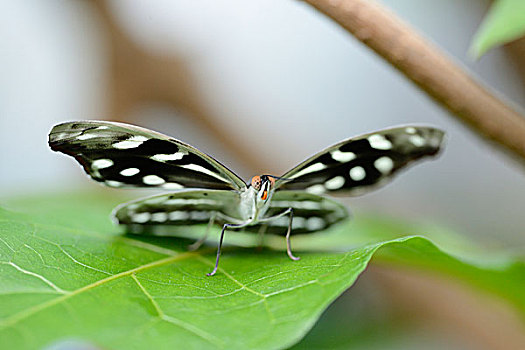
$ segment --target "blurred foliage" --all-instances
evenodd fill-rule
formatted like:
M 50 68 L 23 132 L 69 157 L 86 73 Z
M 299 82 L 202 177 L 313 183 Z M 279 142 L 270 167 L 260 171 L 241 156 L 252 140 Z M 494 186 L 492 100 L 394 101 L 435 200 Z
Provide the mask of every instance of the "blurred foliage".
M 487 253 L 449 237 L 439 242 L 440 248 L 427 238 L 403 235 L 426 231 L 412 225 L 365 215 L 332 231 L 308 237 L 294 237 L 293 242 L 302 260 L 293 262 L 282 252 L 228 246 L 221 260 L 221 268 L 215 277 L 205 277 L 214 265 L 215 247 L 208 247 L 196 252 L 188 252 L 184 249 L 191 240 L 160 237 L 123 235 L 109 221 L 108 214 L 120 197 L 74 194 L 62 196 L 45 196 L 8 202 L 0 212 L 0 337 L 6 348 L 29 349 L 72 341 L 104 348 L 175 348 L 183 343 L 185 348 L 283 348 L 298 342 L 317 321 L 324 310 L 356 280 L 373 258 L 383 263 L 415 266 L 453 276 L 481 289 L 502 296 L 525 314 L 525 263 L 504 255 L 490 260 Z M 258 244 L 254 236 L 231 232 L 226 241 L 249 245 Z M 366 339 L 366 333 L 378 331 L 376 325 L 363 323 L 354 337 Z M 281 237 L 268 237 L 267 244 L 285 247 Z M 204 227 L 198 227 L 194 233 L 202 234 Z M 311 251 L 316 246 L 326 252 Z M 448 244 L 454 253 L 446 253 Z
M 478 58 L 490 49 L 498 45 L 504 44 L 519 38 L 525 34 L 525 0 L 495 0 L 484 19 L 475 36 L 471 45 L 470 51 L 474 57 Z

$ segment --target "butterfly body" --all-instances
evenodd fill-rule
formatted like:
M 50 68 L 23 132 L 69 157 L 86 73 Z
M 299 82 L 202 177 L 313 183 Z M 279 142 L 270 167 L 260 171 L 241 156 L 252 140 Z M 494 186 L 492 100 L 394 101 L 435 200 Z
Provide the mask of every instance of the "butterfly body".
M 250 185 L 247 189 L 240 193 L 240 199 L 239 211 L 242 217 L 245 221 L 250 223 L 255 222 L 259 219 L 258 218 L 266 212 L 268 207 L 267 202 L 259 199 L 258 195 L 258 191 Z
M 420 159 L 436 155 L 440 149 L 444 133 L 432 127 L 406 126 L 387 129 L 342 141 L 314 155 L 281 176 L 264 175 L 254 176 L 248 184 L 212 157 L 183 142 L 150 130 L 127 124 L 102 121 L 76 121 L 55 125 L 49 135 L 49 144 L 52 149 L 74 157 L 92 179 L 111 187 L 146 187 L 168 190 L 172 192 L 119 205 L 112 214 L 117 223 L 126 226 L 129 232 L 140 233 L 151 232 L 158 228 L 199 224 L 222 225 L 215 268 L 209 275 L 213 275 L 217 270 L 225 229 L 242 229 L 248 232 L 264 232 L 285 235 L 288 255 L 294 260 L 298 259 L 291 252 L 290 233 L 312 233 L 326 229 L 348 218 L 349 214 L 344 206 L 324 196 L 328 194 L 358 195 L 386 183 L 400 170 Z

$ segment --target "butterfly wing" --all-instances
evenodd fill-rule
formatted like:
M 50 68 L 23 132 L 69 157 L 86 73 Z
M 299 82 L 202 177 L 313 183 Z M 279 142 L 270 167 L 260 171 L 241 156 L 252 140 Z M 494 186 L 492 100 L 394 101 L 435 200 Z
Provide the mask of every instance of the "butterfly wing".
M 328 229 L 332 226 L 349 218 L 349 214 L 345 206 L 328 198 L 303 191 L 277 191 L 273 195 L 269 208 L 264 217 L 266 218 L 278 215 L 289 208 L 293 208 L 292 234 L 306 234 Z M 267 233 L 281 235 L 286 235 L 290 217 L 286 215 L 277 219 L 265 221 L 264 223 L 244 228 L 243 230 L 250 232 L 258 232 L 261 228 Z
M 49 145 L 52 150 L 64 153 L 74 157 L 83 167 L 86 173 L 95 180 L 111 187 L 157 187 L 166 189 L 197 188 L 232 190 L 240 191 L 246 188 L 244 181 L 220 163 L 208 155 L 185 143 L 156 132 L 127 124 L 103 121 L 73 121 L 54 126 L 49 135 Z
M 361 194 L 387 182 L 400 170 L 420 159 L 435 155 L 439 152 L 445 132 L 434 128 L 428 127 L 407 126 L 388 129 L 345 140 L 311 157 L 283 175 L 276 183 L 276 188 L 283 190 L 305 190 L 314 194 L 328 193 L 354 195 Z
M 126 226 L 130 233 L 148 233 L 157 234 L 162 231 L 173 235 L 173 229 L 160 230 L 162 226 L 188 226 L 208 223 L 213 215 L 215 224 L 243 222 L 239 212 L 240 195 L 236 192 L 227 190 L 209 190 L 199 189 L 193 190 L 187 189 L 168 194 L 157 195 L 132 201 L 118 206 L 113 212 L 113 217 L 118 224 Z

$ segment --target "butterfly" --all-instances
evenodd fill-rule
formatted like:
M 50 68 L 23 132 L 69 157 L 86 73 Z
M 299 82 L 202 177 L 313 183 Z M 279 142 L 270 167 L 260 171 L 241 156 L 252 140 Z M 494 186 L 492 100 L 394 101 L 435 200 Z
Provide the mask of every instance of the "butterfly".
M 224 234 L 227 229 L 242 229 L 249 232 L 264 232 L 285 235 L 288 256 L 293 260 L 300 259 L 292 254 L 290 233 L 311 233 L 326 229 L 347 219 L 349 215 L 345 206 L 323 195 L 328 194 L 359 195 L 384 184 L 402 169 L 420 159 L 436 155 L 442 147 L 444 132 L 433 127 L 413 126 L 395 127 L 344 140 L 315 154 L 281 176 L 265 174 L 254 176 L 248 184 L 217 160 L 186 143 L 148 129 L 122 123 L 92 120 L 67 122 L 54 126 L 49 135 L 49 145 L 51 149 L 74 157 L 92 179 L 107 186 L 119 188 L 130 187 L 165 189 L 171 192 L 122 204 L 114 210 L 113 215 L 118 224 L 126 226 L 130 232 L 142 233 L 158 225 L 181 225 L 208 224 L 208 229 L 215 224 L 223 225 L 218 244 L 215 266 L 208 276 L 214 275 L 218 268 Z M 193 247 L 198 247 L 207 237 L 202 237 Z

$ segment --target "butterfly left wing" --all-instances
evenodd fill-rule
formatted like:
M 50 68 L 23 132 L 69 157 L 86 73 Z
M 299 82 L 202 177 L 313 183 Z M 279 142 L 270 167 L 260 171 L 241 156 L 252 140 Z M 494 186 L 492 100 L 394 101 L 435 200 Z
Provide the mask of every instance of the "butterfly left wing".
M 304 190 L 308 192 L 317 194 L 326 193 L 354 195 L 361 194 L 387 182 L 400 170 L 420 159 L 435 155 L 439 152 L 444 135 L 443 131 L 429 127 L 406 126 L 388 129 L 345 140 L 311 157 L 283 175 L 276 182 L 275 188 L 279 190 Z
M 195 188 L 201 188 L 243 191 L 246 187 L 245 182 L 215 159 L 191 146 L 162 134 L 146 129 L 127 124 L 103 121 L 76 121 L 61 124 L 54 126 L 49 135 L 49 144 L 52 150 L 64 153 L 74 157 L 83 167 L 85 171 L 92 179 L 111 187 L 158 187 L 166 189 Z
M 233 223 L 243 222 L 239 212 L 240 195 L 236 192 L 222 190 L 187 189 L 170 193 L 143 198 L 119 205 L 113 212 L 112 216 L 117 223 L 126 227 L 129 233 L 143 233 L 158 234 L 159 226 L 189 226 L 197 224 L 206 224 L 213 218 L 214 224 Z M 175 232 L 168 228 L 165 232 Z

